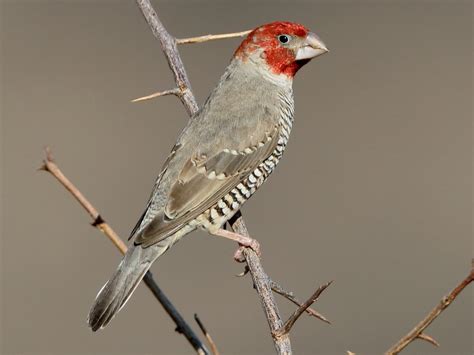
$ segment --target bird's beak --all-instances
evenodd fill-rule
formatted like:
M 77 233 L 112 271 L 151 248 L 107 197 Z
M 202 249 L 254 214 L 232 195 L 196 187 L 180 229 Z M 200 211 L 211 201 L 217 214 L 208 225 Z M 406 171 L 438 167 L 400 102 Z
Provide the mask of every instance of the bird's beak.
M 304 41 L 302 46 L 297 51 L 296 60 L 307 60 L 311 59 L 328 52 L 329 51 L 325 45 L 319 37 L 315 33 L 309 32 Z

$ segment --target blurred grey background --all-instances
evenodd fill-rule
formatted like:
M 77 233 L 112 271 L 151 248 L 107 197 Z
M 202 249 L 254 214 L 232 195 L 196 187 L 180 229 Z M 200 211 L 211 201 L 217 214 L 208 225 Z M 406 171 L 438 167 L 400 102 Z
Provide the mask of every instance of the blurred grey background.
M 380 354 L 414 326 L 468 271 L 473 252 L 472 237 L 472 3 L 456 1 L 379 2 L 371 1 L 153 1 L 168 30 L 177 37 L 245 30 L 276 19 L 301 22 L 319 34 L 332 51 L 301 69 L 295 81 L 296 122 L 286 155 L 273 177 L 243 209 L 251 233 L 262 243 L 264 268 L 273 278 L 305 300 L 321 282 L 336 280 L 314 307 L 333 321 L 331 326 L 304 315 L 292 330 L 292 343 L 297 354 L 344 354 L 347 349 L 360 354 Z M 132 105 L 130 99 L 174 86 L 172 77 L 158 45 L 133 1 L 2 1 L 2 205 L 2 354 L 192 354 L 192 349 L 143 285 L 107 329 L 93 335 L 86 325 L 86 315 L 96 294 L 120 261 L 119 254 L 105 237 L 90 226 L 90 218 L 49 174 L 36 171 L 43 157 L 43 146 L 50 145 L 61 168 L 94 204 L 121 236 L 126 237 L 143 210 L 156 175 L 188 116 L 175 96 Z M 194 328 L 193 313 L 198 312 L 224 354 L 273 354 L 268 328 L 249 278 L 233 277 L 243 269 L 231 259 L 235 244 L 200 233 L 193 233 L 160 259 L 152 269 L 160 285 Z M 472 286 L 426 331 L 442 344 L 438 349 L 420 340 L 410 345 L 404 354 L 473 354 L 473 309 Z M 195 92 L 201 104 L 220 77 L 240 39 L 179 47 Z M 285 319 L 295 306 L 276 296 Z

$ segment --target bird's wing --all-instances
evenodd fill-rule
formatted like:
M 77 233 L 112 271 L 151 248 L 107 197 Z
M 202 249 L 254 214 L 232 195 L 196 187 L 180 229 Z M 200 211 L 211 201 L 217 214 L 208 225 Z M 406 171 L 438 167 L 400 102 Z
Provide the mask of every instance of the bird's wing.
M 238 184 L 244 177 L 252 171 L 272 153 L 276 147 L 279 137 L 279 126 L 272 125 L 253 144 L 240 151 L 223 148 L 219 149 L 215 148 L 200 156 L 193 156 L 187 160 L 180 172 L 178 179 L 173 185 L 170 190 L 167 203 L 164 211 L 159 212 L 149 224 L 138 233 L 134 243 L 147 247 L 163 239 L 176 232 L 179 228 L 204 212 L 216 203 Z
M 136 224 L 132 230 L 129 236 L 128 241 L 132 238 L 139 229 L 143 221 L 147 214 L 154 197 L 160 185 L 161 179 L 166 172 L 169 164 L 174 157 L 176 153 L 180 148 L 180 144 L 178 142 L 172 149 L 168 157 L 163 165 L 162 169 L 160 173 L 157 178 L 151 193 L 146 207 L 144 211 L 138 220 Z

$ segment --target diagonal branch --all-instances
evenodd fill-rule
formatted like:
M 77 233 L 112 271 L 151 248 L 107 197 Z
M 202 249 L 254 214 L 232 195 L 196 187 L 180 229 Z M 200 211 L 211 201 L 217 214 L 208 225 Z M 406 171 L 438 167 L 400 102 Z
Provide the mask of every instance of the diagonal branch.
M 418 338 L 429 342 L 437 346 L 439 344 L 432 338 L 423 333 L 426 328 L 455 300 L 458 296 L 474 279 L 474 260 L 473 258 L 470 272 L 452 291 L 439 302 L 423 320 L 416 325 L 413 329 L 386 352 L 385 355 L 394 355 L 400 353 L 409 344 Z
M 315 302 L 316 302 L 320 295 L 331 285 L 332 281 L 331 281 L 319 287 L 308 300 L 303 303 L 289 318 L 281 328 L 277 330 L 274 334 L 275 337 L 280 337 L 289 334 L 293 326 L 301 315 Z
M 127 246 L 119 237 L 108 223 L 106 223 L 97 210 L 92 204 L 81 192 L 62 172 L 54 160 L 50 148 L 45 148 L 46 156 L 40 169 L 41 170 L 48 172 L 56 178 L 60 184 L 64 186 L 72 195 L 93 219 L 92 225 L 98 229 L 109 238 L 114 245 L 118 248 L 121 254 L 125 254 L 127 250 Z M 209 354 L 209 352 L 197 336 L 183 318 L 168 298 L 158 286 L 154 280 L 151 272 L 147 272 L 144 278 L 144 282 L 177 326 L 176 330 L 184 335 L 199 355 Z
M 98 229 L 107 236 L 122 254 L 126 253 L 127 249 L 126 245 L 109 225 L 105 221 L 94 206 L 87 199 L 75 185 L 65 176 L 56 163 L 49 147 L 45 147 L 45 151 L 46 157 L 43 161 L 43 163 L 39 170 L 42 170 L 48 172 L 56 178 L 60 184 L 64 186 L 93 219 L 92 226 Z
M 302 306 L 302 303 L 296 298 L 292 292 L 289 292 L 282 288 L 279 284 L 272 280 L 271 283 L 271 287 L 273 292 L 277 293 L 290 301 L 296 305 L 300 307 Z M 310 307 L 308 307 L 305 311 L 309 315 L 319 319 L 324 322 L 328 324 L 332 323 L 324 316 Z

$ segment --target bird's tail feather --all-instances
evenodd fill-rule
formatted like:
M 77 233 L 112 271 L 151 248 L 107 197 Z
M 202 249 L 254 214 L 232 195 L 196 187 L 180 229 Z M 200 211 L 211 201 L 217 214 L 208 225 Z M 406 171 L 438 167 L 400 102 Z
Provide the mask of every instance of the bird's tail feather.
M 115 315 L 126 303 L 154 261 L 168 249 L 174 243 L 168 243 L 164 240 L 159 243 L 145 249 L 140 246 L 131 245 L 113 276 L 102 288 L 99 292 L 89 313 L 88 322 L 93 331 L 100 329 L 106 326 Z

